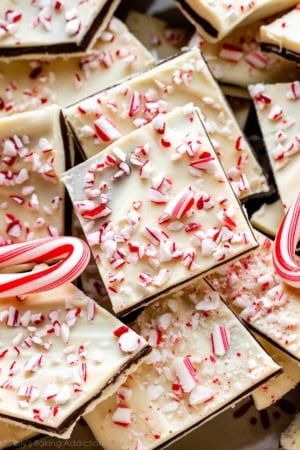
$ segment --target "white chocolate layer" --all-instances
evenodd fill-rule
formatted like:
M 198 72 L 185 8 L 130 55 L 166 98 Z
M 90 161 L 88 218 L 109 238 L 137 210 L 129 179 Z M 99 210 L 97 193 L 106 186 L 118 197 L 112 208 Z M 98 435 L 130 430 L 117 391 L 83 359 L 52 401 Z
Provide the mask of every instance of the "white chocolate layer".
M 179 52 L 183 47 L 187 45 L 190 37 L 190 32 L 182 28 L 170 26 L 167 22 L 159 18 L 145 14 L 130 9 L 125 22 L 129 29 L 137 38 L 153 55 L 158 60 L 170 57 Z
M 61 127 L 61 109 L 56 105 L 51 105 L 40 110 L 38 114 L 34 112 L 26 112 L 0 119 L 0 242 L 8 241 L 17 242 L 43 237 L 60 235 L 64 234 L 65 189 L 59 175 L 66 169 L 66 160 L 71 144 L 67 143 L 68 137 Z
M 275 179 L 280 197 L 285 208 L 287 208 L 292 202 L 299 190 L 299 178 L 300 144 L 299 130 L 300 124 L 299 114 L 300 96 L 300 83 L 298 80 L 290 83 L 258 84 L 249 86 L 249 90 L 254 102 L 260 127 Z
M 220 41 L 212 43 L 202 38 L 197 32 L 192 35 L 186 30 L 178 28 L 172 29 L 165 21 L 134 11 L 130 11 L 125 22 L 130 30 L 156 58 L 161 59 L 172 56 L 186 46 L 191 48 L 195 46 L 199 48 L 213 75 L 218 82 L 231 85 L 229 87 L 225 86 L 225 89 L 236 87 L 247 89 L 249 84 L 264 82 L 272 83 L 292 81 L 298 77 L 300 73 L 299 67 L 292 62 L 286 60 L 275 54 L 260 51 L 259 33 L 262 25 L 269 23 L 267 19 L 262 20 L 236 28 Z
M 168 290 L 199 276 L 255 247 L 256 243 L 246 218 L 233 192 L 204 129 L 197 110 L 188 105 L 184 108 L 175 108 L 171 113 L 159 115 L 147 125 L 121 138 L 98 154 L 64 173 L 62 179 L 66 186 L 109 295 L 115 312 L 120 313 L 146 302 Z M 95 122 L 100 127 L 103 123 Z
M 255 385 L 276 372 L 279 367 L 264 351 L 215 292 L 210 289 L 202 280 L 196 284 L 165 297 L 146 308 L 138 318 L 134 327 L 155 348 L 143 364 L 127 380 L 114 396 L 98 405 L 93 411 L 84 417 L 98 441 L 105 448 L 112 450 L 123 448 L 129 450 L 140 449 L 147 450 L 159 447 L 195 426 L 211 419 L 222 410 L 229 407 L 252 391 Z
M 274 52 L 279 54 L 283 57 L 299 62 L 300 56 L 300 31 L 299 27 L 300 15 L 300 8 L 298 4 L 297 6 L 287 13 L 266 25 L 260 27 L 260 40 L 262 44 L 275 45 Z
M 299 67 L 292 62 L 286 60 L 275 54 L 263 52 L 260 48 L 259 32 L 262 25 L 266 23 L 266 19 L 238 27 L 217 43 L 211 43 L 204 39 L 197 33 L 190 39 L 189 46 L 196 46 L 200 47 L 202 54 L 214 76 L 219 82 L 241 87 L 248 88 L 248 85 L 260 82 L 264 82 L 268 83 L 292 81 L 298 78 L 300 73 Z
M 33 430 L 61 437 L 68 437 L 77 421 L 83 412 L 88 411 L 98 402 L 114 392 L 124 379 L 142 360 L 139 355 L 148 347 L 143 339 L 98 305 L 72 284 L 68 284 L 56 289 L 39 294 L 28 295 L 21 302 L 13 298 L 2 299 L 0 307 L 0 326 L 2 333 L 0 392 L 1 396 L 0 413 L 1 418 Z
M 299 363 L 290 357 L 280 349 L 271 344 L 268 340 L 263 338 L 256 333 L 255 336 L 264 348 L 270 355 L 282 368 L 282 372 L 264 383 L 255 390 L 251 394 L 255 407 L 259 410 L 265 409 L 274 404 L 290 391 L 295 388 L 300 381 L 300 367 Z
M 245 21 L 250 22 L 267 17 L 276 13 L 287 9 L 297 4 L 297 0 L 266 0 L 254 0 L 250 1 L 242 0 L 237 0 L 233 1 L 227 0 L 176 0 L 176 4 L 197 29 L 208 41 L 215 42 L 221 39 Z M 202 25 L 200 20 L 193 16 L 193 13 L 200 17 L 216 30 L 212 32 L 207 32 Z
M 87 49 L 91 48 L 99 34 L 104 30 L 118 5 L 119 0 L 98 0 L 94 1 L 66 0 L 53 1 L 43 0 L 23 0 L 19 2 L 12 0 L 2 0 L 0 8 L 1 31 L 0 36 L 0 54 L 5 57 L 7 51 L 21 49 L 22 51 L 15 55 L 11 52 L 10 57 L 43 56 L 48 53 L 55 55 L 59 54 L 83 54 Z M 107 10 L 105 16 L 100 18 L 101 11 Z M 96 28 L 93 33 L 91 33 L 91 28 Z M 53 54 L 51 47 L 55 49 Z
M 269 204 L 265 203 L 256 211 L 251 215 L 250 221 L 254 228 L 263 233 L 269 236 L 274 238 L 276 234 L 278 228 L 284 216 L 284 209 L 281 200 L 278 200 L 273 203 Z
M 171 111 L 174 107 L 181 106 L 191 103 L 200 108 L 202 117 L 209 137 L 212 141 L 234 190 L 239 198 L 246 198 L 252 193 L 262 192 L 267 190 L 266 180 L 259 165 L 254 156 L 223 96 L 221 89 L 213 78 L 198 49 L 194 48 L 160 64 L 142 74 L 133 77 L 116 86 L 98 93 L 64 110 L 64 114 L 72 129 L 86 156 L 90 157 L 102 150 L 111 142 L 151 121 L 160 113 Z M 108 133 L 101 137 L 96 135 L 94 129 L 94 122 L 101 114 L 106 121 L 111 122 Z
M 300 319 L 299 315 L 300 299 L 300 290 L 290 287 L 280 280 L 274 268 L 272 258 L 272 241 L 262 235 L 257 234 L 260 246 L 247 256 L 236 261 L 208 276 L 207 280 L 243 320 L 256 331 L 264 336 L 296 360 L 300 361 Z
M 40 108 L 53 103 L 64 107 L 76 102 L 83 98 L 120 80 L 142 70 L 154 62 L 154 58 L 128 30 L 126 26 L 118 18 L 113 18 L 95 44 L 92 51 L 80 57 L 58 57 L 54 59 L 25 60 L 9 61 L 0 61 L 0 93 L 1 100 L 0 117 L 16 113 Z

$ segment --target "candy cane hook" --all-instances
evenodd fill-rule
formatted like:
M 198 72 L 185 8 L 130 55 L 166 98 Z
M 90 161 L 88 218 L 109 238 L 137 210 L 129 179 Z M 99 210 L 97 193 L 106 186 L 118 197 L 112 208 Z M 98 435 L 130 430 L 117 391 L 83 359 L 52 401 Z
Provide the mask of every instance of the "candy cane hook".
M 272 254 L 274 267 L 281 278 L 288 284 L 296 288 L 300 288 L 300 270 L 295 253 L 300 234 L 300 192 L 289 208 L 280 225 L 276 234 Z
M 82 240 L 75 237 L 62 236 L 56 237 L 43 238 L 21 243 L 16 243 L 0 246 L 0 270 L 2 269 L 7 273 L 0 273 L 0 298 L 25 295 L 31 293 L 37 293 L 52 289 L 72 281 L 78 277 L 86 267 L 90 258 L 90 250 L 88 245 Z M 24 263 L 35 264 L 47 263 L 47 266 L 43 265 L 36 267 L 30 271 L 13 273 L 10 269 Z

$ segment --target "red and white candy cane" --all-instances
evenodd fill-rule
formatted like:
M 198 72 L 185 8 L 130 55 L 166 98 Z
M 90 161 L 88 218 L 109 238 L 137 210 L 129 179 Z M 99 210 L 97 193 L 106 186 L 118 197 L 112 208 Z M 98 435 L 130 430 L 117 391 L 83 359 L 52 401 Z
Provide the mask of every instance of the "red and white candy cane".
M 300 192 L 287 211 L 277 231 L 273 248 L 273 262 L 275 269 L 281 278 L 288 284 L 296 288 L 300 288 L 300 267 L 297 262 L 297 258 L 295 253 L 300 234 Z
M 75 280 L 83 271 L 89 262 L 90 256 L 90 250 L 88 245 L 82 240 L 75 237 L 62 236 L 56 237 L 43 238 L 21 243 L 16 243 L 0 246 L 0 279 L 0 298 L 12 296 L 18 296 L 46 291 Z M 32 271 L 21 272 L 16 270 L 19 265 L 26 264 L 40 264 L 48 262 L 47 266 L 43 265 L 35 267 Z

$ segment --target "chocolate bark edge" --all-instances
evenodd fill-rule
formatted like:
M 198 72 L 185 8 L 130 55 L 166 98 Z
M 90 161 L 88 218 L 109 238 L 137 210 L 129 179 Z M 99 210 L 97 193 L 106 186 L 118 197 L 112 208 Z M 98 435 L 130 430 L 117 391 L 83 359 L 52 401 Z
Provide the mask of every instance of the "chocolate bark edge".
M 196 28 L 198 23 L 208 35 L 215 39 L 218 39 L 219 34 L 219 30 L 218 30 L 207 20 L 202 16 L 195 11 L 188 3 L 187 1 L 183 0 L 175 0 L 175 2 L 190 19 L 195 25 Z
M 291 353 L 282 346 L 279 345 L 278 342 L 275 341 L 270 338 L 270 337 L 263 333 L 263 331 L 259 329 L 254 325 L 253 324 L 248 322 L 243 319 L 244 320 L 242 320 L 247 327 L 258 335 L 262 337 L 271 344 L 283 352 L 288 356 L 295 361 L 295 362 L 300 363 L 300 359 L 295 355 L 292 353 Z
M 22 57 L 24 58 L 37 55 L 50 56 L 66 55 L 69 56 L 87 51 L 93 40 L 95 35 L 99 33 L 99 29 L 103 29 L 109 20 L 121 0 L 107 0 L 105 4 L 93 21 L 79 43 L 65 42 L 47 45 L 25 46 L 20 46 L 16 45 L 12 47 L 0 47 L 0 58 L 7 58 Z
M 187 280 L 183 281 L 172 286 L 158 293 L 148 297 L 138 303 L 127 308 L 121 311 L 115 312 L 115 314 L 120 320 L 124 320 L 128 323 L 138 314 L 140 310 L 157 300 L 167 295 L 171 294 L 179 289 L 185 288 L 194 283 L 195 281 L 203 279 L 206 276 L 216 271 L 220 267 L 226 266 L 237 259 L 245 256 L 260 246 L 256 240 L 256 244 L 253 247 L 249 248 L 241 253 L 230 258 L 224 262 L 217 264 L 213 267 L 195 275 Z
M 106 389 L 110 388 L 121 376 L 126 375 L 126 371 L 139 361 L 140 359 L 145 357 L 152 351 L 152 347 L 149 345 L 145 345 L 131 360 L 121 366 L 116 374 L 114 374 L 100 390 L 100 391 L 84 403 L 66 418 L 58 427 L 54 428 L 41 423 L 34 422 L 29 420 L 20 419 L 1 413 L 0 414 L 0 420 L 6 421 L 14 425 L 23 424 L 20 426 L 26 426 L 41 433 L 46 432 L 56 436 L 60 435 L 63 436 L 73 425 L 81 417 L 86 413 L 90 405 L 99 399 Z
M 75 151 L 73 141 L 72 134 L 68 128 L 65 120 L 61 110 L 60 109 L 59 116 L 59 124 L 60 128 L 61 138 L 63 142 L 65 163 L 66 170 L 72 166 L 71 158 L 71 154 Z M 63 229 L 65 235 L 72 235 L 72 214 L 69 212 L 73 210 L 73 206 L 65 186 L 64 188 L 64 214 L 63 212 L 64 218 L 64 224 Z
M 263 380 L 260 381 L 247 389 L 242 393 L 231 400 L 213 412 L 203 419 L 194 424 L 187 429 L 180 433 L 171 437 L 171 438 L 155 448 L 155 450 L 162 450 L 166 448 L 171 444 L 174 443 L 198 428 L 203 424 L 207 423 L 209 421 L 230 408 L 235 406 L 237 402 L 238 402 L 249 396 L 253 391 L 264 383 L 271 379 L 275 376 L 280 374 L 282 371 L 282 369 L 277 369 L 279 370 L 269 375 Z
M 296 63 L 300 65 L 300 53 L 292 51 L 292 50 L 285 48 L 275 44 L 262 42 L 261 41 L 260 46 L 261 50 L 265 52 L 277 54 L 283 58 Z

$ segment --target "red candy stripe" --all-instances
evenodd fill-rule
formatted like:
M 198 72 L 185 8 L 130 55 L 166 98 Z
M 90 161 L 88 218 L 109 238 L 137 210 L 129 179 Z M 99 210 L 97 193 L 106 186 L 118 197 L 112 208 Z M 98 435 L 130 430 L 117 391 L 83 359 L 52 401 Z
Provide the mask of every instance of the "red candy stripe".
M 217 327 L 216 325 L 211 335 L 212 349 L 214 354 L 220 356 L 224 355 L 227 351 L 229 349 L 230 343 L 230 338 L 228 329 L 223 325 L 218 325 Z
M 191 209 L 194 204 L 195 200 L 195 195 L 191 188 L 188 188 L 178 193 L 169 203 L 165 210 L 166 212 L 176 218 L 180 219 Z
M 184 392 L 189 392 L 197 385 L 198 381 L 197 373 L 193 365 L 189 355 L 183 357 L 179 357 L 174 360 L 173 366 L 179 382 L 181 387 Z
M 273 262 L 275 269 L 281 278 L 288 284 L 296 288 L 300 288 L 300 270 L 295 253 L 296 248 L 300 234 L 300 195 L 299 193 L 285 215 L 280 225 L 276 234 L 272 254 L 273 258 Z
M 0 298 L 23 295 L 41 292 L 52 289 L 72 281 L 79 276 L 88 264 L 90 257 L 90 251 L 88 245 L 82 240 L 76 237 L 63 236 L 55 237 L 43 238 L 27 242 L 11 244 L 0 247 L 0 269 L 4 269 L 5 272 L 9 272 L 9 267 L 16 266 L 26 263 L 33 264 L 47 263 L 50 265 L 38 267 L 31 271 L 15 273 L 0 273 Z
M 243 50 L 240 48 L 236 46 L 229 43 L 223 43 L 220 50 L 219 56 L 223 59 L 233 62 L 238 62 L 243 56 Z

